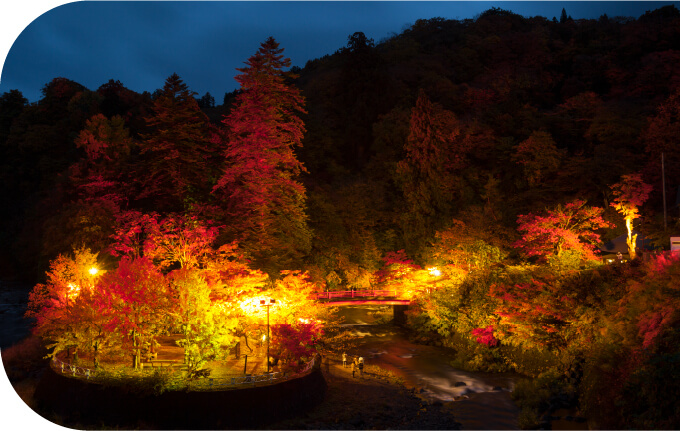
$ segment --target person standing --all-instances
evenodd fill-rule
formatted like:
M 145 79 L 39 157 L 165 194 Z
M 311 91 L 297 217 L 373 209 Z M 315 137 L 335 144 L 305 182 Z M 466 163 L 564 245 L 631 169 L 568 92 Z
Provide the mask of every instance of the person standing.
M 355 377 L 355 373 L 357 368 L 357 359 L 355 356 L 352 361 L 351 368 L 352 372 L 352 376 L 353 378 Z
M 359 375 L 361 377 L 363 377 L 364 359 L 363 357 L 359 357 L 358 361 Z
M 343 352 L 342 356 L 343 368 L 346 368 L 347 366 L 347 356 L 346 352 Z

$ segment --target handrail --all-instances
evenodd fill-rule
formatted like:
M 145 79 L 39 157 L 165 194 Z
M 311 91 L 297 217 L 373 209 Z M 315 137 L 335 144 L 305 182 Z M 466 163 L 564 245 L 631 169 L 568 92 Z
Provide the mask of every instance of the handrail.
M 300 376 L 305 374 L 312 369 L 316 359 L 314 356 L 301 371 L 290 375 L 281 372 L 265 373 L 260 375 L 250 376 L 244 376 L 220 378 L 210 378 L 206 380 L 192 382 L 193 385 L 210 388 L 227 387 L 232 387 L 240 385 L 249 385 L 254 386 L 258 383 L 270 383 L 277 380 L 286 380 Z
M 94 371 L 87 368 L 81 367 L 76 366 L 62 361 L 55 356 L 53 356 L 52 361 L 60 372 L 63 374 L 70 374 L 73 376 L 79 376 L 84 377 L 87 379 L 94 375 Z
M 397 291 L 393 290 L 379 289 L 363 289 L 359 290 L 339 291 L 332 291 L 322 292 L 316 293 L 316 298 L 319 299 L 344 298 L 365 297 L 380 296 L 399 296 Z

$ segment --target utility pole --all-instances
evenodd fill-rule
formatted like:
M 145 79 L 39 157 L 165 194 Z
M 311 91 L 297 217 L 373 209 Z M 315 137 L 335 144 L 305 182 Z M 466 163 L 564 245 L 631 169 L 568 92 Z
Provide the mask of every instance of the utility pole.
M 267 373 L 271 372 L 270 371 L 269 352 L 270 345 L 269 322 L 269 308 L 273 305 L 275 304 L 275 299 L 270 299 L 268 304 L 266 300 L 260 300 L 260 304 L 265 307 L 266 307 L 267 311 L 267 355 L 266 359 L 267 367 Z
M 664 154 L 662 151 L 661 155 L 662 175 L 662 194 L 663 200 L 664 222 L 664 231 L 668 230 L 667 229 L 667 214 L 666 201 L 665 180 L 665 169 L 664 158 Z

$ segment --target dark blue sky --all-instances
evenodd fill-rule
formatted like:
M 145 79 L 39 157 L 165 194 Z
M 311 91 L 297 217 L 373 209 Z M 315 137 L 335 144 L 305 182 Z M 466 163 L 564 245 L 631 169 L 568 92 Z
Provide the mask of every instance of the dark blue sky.
M 440 17 L 454 19 L 473 18 L 480 13 L 495 6 L 526 16 L 559 17 L 562 7 L 574 18 L 596 18 L 601 15 L 638 17 L 646 11 L 677 2 L 540 2 L 288 2 L 134 2 L 80 2 L 65 4 L 45 12 L 27 26 L 14 42 L 3 65 L 0 83 L 0 93 L 18 88 L 32 103 L 41 97 L 40 89 L 54 77 L 66 77 L 94 90 L 110 79 L 120 80 L 126 87 L 138 92 L 154 90 L 163 86 L 165 79 L 173 73 L 179 74 L 192 90 L 202 95 L 209 91 L 219 105 L 225 92 L 235 89 L 237 85 L 233 78 L 239 66 L 258 49 L 260 43 L 271 35 L 279 42 L 294 64 L 303 67 L 307 60 L 331 54 L 345 45 L 350 34 L 360 30 L 376 42 L 402 30 L 420 18 Z

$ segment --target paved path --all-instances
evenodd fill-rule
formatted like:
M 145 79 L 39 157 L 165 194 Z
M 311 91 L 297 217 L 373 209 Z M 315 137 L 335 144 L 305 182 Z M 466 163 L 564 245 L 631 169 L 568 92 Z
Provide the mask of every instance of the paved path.
M 267 372 L 265 357 L 266 345 L 260 346 L 254 340 L 249 340 L 250 345 L 253 349 L 252 352 L 242 343 L 241 355 L 237 357 L 233 354 L 229 354 L 226 360 L 212 361 L 209 362 L 203 367 L 212 369 L 211 377 L 222 377 L 244 375 L 244 364 L 246 367 L 245 374 L 259 374 Z M 177 340 L 181 339 L 182 335 L 177 334 L 156 337 L 156 341 L 160 343 L 156 348 L 157 355 L 156 360 L 172 360 L 182 363 L 184 359 L 184 349 L 176 344 Z M 273 368 L 269 371 L 278 371 L 278 369 Z M 247 354 L 247 364 L 246 361 L 246 352 Z

